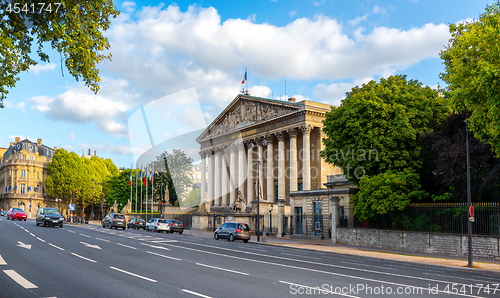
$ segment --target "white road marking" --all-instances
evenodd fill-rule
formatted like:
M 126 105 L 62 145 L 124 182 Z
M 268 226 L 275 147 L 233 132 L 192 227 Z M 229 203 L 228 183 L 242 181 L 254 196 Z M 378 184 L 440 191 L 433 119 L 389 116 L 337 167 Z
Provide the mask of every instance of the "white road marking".
M 74 253 L 70 253 L 73 255 L 88 261 L 96 263 L 95 262 L 97 261 L 93 260 L 87 258 Z
M 395 271 L 399 270 L 397 268 L 393 268 L 377 266 L 364 264 L 353 262 L 346 262 L 340 261 L 340 263 L 348 264 L 353 265 L 357 265 L 369 267 L 376 268 L 386 269 L 391 270 L 397 270 Z
M 47 242 L 46 241 L 38 237 L 36 237 L 37 239 L 43 242 Z
M 96 238 L 96 240 L 102 240 L 100 241 L 111 242 L 108 240 L 100 238 Z
M 18 241 L 18 245 L 17 246 L 28 249 L 32 249 L 31 248 L 32 245 L 28 245 L 23 243 L 23 242 Z
M 329 291 L 325 289 L 318 290 L 318 288 L 294 283 L 283 281 L 278 281 L 278 282 L 290 285 L 294 285 L 303 288 L 308 288 L 314 290 L 315 290 L 322 294 L 333 294 L 348 297 L 360 298 L 358 296 L 354 296 L 346 294 L 340 293 L 342 292 Z
M 53 244 L 49 243 L 48 242 L 49 245 L 56 248 L 60 250 L 64 250 L 64 249 L 59 247 Z
M 140 243 L 143 245 L 148 246 L 154 248 L 166 250 L 170 250 L 170 249 L 165 247 L 152 245 L 145 243 Z
M 38 288 L 38 287 L 27 280 L 13 270 L 3 270 L 4 274 L 5 273 L 10 277 L 16 282 L 20 285 L 27 289 Z
M 175 243 L 179 241 L 175 240 L 150 240 L 150 242 L 157 243 Z
M 84 246 L 88 247 L 101 250 L 101 248 L 97 245 L 92 245 L 84 242 L 80 242 L 80 243 L 86 245 Z
M 293 256 L 300 257 L 314 259 L 321 260 L 321 258 L 311 257 L 302 255 L 294 254 L 282 253 L 280 254 Z
M 0 254 L 0 265 L 7 265 L 7 264 L 1 256 Z
M 248 276 L 249 274 L 242 272 L 226 269 L 218 267 L 212 266 L 207 265 L 199 263 L 196 263 L 196 265 L 197 265 L 210 268 L 224 271 L 235 273 L 239 274 L 246 275 Z
M 129 246 L 124 244 L 119 243 L 115 243 L 118 245 L 129 248 L 133 249 L 137 249 L 137 248 Z
M 37 236 L 32 233 L 30 233 L 31 236 L 35 237 Z
M 169 259 L 180 261 L 182 260 L 180 259 L 168 256 L 162 255 L 163 254 L 159 254 L 152 252 L 148 251 L 146 252 L 157 256 L 163 257 Z
M 91 238 L 91 236 L 84 234 L 81 233 L 79 234 L 85 237 Z
M 211 298 L 213 297 L 209 296 L 198 293 L 184 289 L 180 290 L 183 292 L 184 292 L 197 296 L 207 298 Z
M 67 230 L 67 231 L 73 233 L 77 233 L 71 230 Z
M 109 268 L 119 271 L 123 273 L 124 273 L 140 278 L 153 282 L 157 282 L 156 280 L 150 279 L 133 273 L 117 268 L 110 266 Z

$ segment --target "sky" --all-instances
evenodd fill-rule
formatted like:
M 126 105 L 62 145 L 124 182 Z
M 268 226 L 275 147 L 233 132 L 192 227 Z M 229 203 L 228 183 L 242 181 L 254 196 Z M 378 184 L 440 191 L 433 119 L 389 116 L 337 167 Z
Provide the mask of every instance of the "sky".
M 404 74 L 434 88 L 443 84 L 438 77 L 444 68 L 438 54 L 447 44 L 450 37 L 448 25 L 478 18 L 492 0 L 421 0 L 367 1 L 315 0 L 198 1 L 166 2 L 147 0 L 143 1 L 113 1 L 120 14 L 104 34 L 109 38 L 113 59 L 99 64 L 101 80 L 99 93 L 95 94 L 82 83 L 76 81 L 65 68 L 62 73 L 59 53 L 49 50 L 50 63 L 41 62 L 22 75 L 4 102 L 5 108 L 0 110 L 0 147 L 7 147 L 17 136 L 35 141 L 40 137 L 46 146 L 62 148 L 81 154 L 89 149 L 100 157 L 109 158 L 119 167 L 129 168 L 149 149 L 167 142 L 195 134 L 210 124 L 247 84 L 241 84 L 246 69 L 250 95 L 284 100 L 288 97 L 316 101 L 338 106 L 345 95 L 352 87 L 395 74 Z M 188 154 L 196 159 L 194 148 Z

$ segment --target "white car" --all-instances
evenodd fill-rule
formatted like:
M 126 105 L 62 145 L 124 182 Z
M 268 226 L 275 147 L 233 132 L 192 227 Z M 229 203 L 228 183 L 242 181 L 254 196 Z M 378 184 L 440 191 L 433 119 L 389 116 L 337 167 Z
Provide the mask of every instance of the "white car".
M 171 232 L 171 228 L 168 221 L 164 219 L 158 218 L 151 218 L 146 224 L 146 230 L 149 231 L 161 232 L 164 231 L 167 233 Z

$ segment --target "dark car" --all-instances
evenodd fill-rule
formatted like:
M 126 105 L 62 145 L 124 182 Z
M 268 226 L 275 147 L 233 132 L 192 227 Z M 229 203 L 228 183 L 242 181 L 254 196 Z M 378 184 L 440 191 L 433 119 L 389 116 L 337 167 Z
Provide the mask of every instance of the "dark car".
M 225 238 L 229 241 L 242 240 L 246 243 L 251 239 L 251 232 L 249 227 L 246 223 L 232 222 L 226 222 L 221 227 L 216 230 L 213 237 L 217 240 L 221 238 Z
M 127 228 L 140 229 L 141 229 L 145 230 L 146 226 L 146 224 L 145 220 L 141 218 L 135 217 L 136 218 L 132 218 L 127 224 Z
M 115 229 L 122 228 L 124 231 L 126 227 L 126 220 L 124 215 L 119 213 L 108 213 L 104 218 L 102 222 L 102 227 L 104 228 L 108 227 L 110 229 L 114 227 Z
M 41 223 L 44 226 L 58 226 L 62 229 L 63 225 L 64 218 L 59 212 L 56 208 L 39 208 L 37 212 L 36 219 L 36 224 L 38 227 Z
M 180 234 L 182 234 L 184 229 L 183 223 L 181 221 L 173 219 L 167 219 L 167 221 L 170 227 L 169 233 L 177 232 Z

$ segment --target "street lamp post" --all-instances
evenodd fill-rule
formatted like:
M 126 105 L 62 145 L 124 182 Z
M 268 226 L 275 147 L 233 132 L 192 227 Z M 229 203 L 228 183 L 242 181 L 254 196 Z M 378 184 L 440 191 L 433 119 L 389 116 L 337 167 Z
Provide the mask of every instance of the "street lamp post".
M 60 205 L 62 201 L 62 199 L 58 198 L 56 198 L 55 201 L 56 201 L 58 205 L 58 209 L 61 214 Z
M 91 214 L 90 218 L 92 221 L 94 212 L 93 210 L 94 206 L 94 202 L 93 191 L 94 187 L 93 185 L 94 179 L 91 179 L 92 185 L 92 198 L 91 196 L 92 201 Z
M 258 152 L 258 154 L 256 163 L 257 167 L 257 220 L 256 224 L 257 236 L 257 241 L 260 241 L 260 189 L 260 174 L 259 170 L 260 164 L 260 157 Z M 255 141 L 251 141 L 248 146 L 249 146 L 249 150 L 256 146 L 260 146 L 259 145 L 260 144 Z M 261 145 L 265 147 L 268 143 L 266 139 L 262 137 L 261 141 Z
M 269 236 L 271 236 L 272 232 L 272 215 L 273 207 L 274 207 L 272 203 L 271 206 L 269 210 L 269 219 L 270 223 Z

